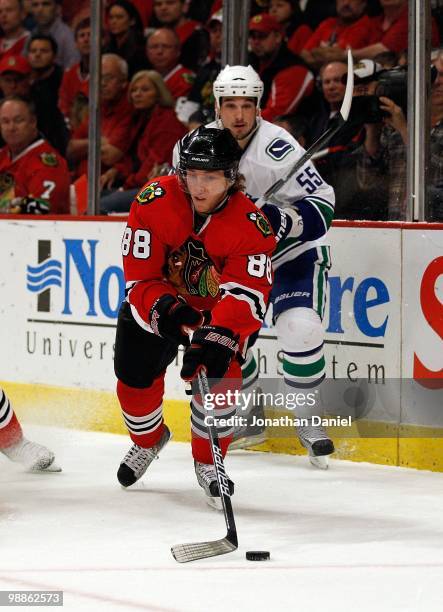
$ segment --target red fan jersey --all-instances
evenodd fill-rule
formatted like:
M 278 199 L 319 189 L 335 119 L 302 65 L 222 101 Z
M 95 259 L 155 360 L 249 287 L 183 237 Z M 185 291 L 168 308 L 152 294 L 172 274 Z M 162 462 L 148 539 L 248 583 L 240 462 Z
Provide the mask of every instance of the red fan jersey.
M 179 64 L 163 77 L 164 81 L 175 100 L 176 99 L 181 96 L 187 96 L 191 89 L 195 79 L 195 73 Z
M 49 214 L 69 214 L 70 210 L 69 203 L 69 195 L 70 177 L 65 159 L 45 140 L 39 139 L 30 145 L 12 160 L 8 146 L 4 146 L 0 151 L 0 205 L 9 202 L 13 199 L 18 197 L 22 198 L 27 196 L 49 201 Z
M 244 194 L 238 192 L 227 198 L 223 205 L 205 218 L 194 214 L 190 199 L 181 189 L 176 175 L 158 178 L 144 186 L 133 203 L 122 241 L 122 250 L 128 300 L 135 320 L 145 329 L 150 331 L 149 314 L 154 301 L 164 294 L 181 295 L 194 307 L 211 310 L 211 324 L 226 327 L 239 334 L 242 341 L 260 328 L 265 314 L 272 283 L 271 257 L 276 243 L 267 219 Z

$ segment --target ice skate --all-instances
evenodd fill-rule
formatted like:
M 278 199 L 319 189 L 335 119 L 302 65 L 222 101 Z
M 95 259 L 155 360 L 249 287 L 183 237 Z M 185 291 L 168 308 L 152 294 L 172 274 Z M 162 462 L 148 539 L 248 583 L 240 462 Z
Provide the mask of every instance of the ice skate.
M 262 443 L 266 440 L 266 429 L 265 425 L 252 424 L 254 420 L 266 418 L 265 417 L 263 404 L 258 404 L 253 406 L 249 413 L 245 415 L 240 413 L 238 416 L 247 420 L 246 424 L 238 426 L 234 430 L 233 438 L 229 447 L 229 450 L 245 449 Z M 257 392 L 261 391 L 259 388 Z
M 142 477 L 153 460 L 158 458 L 158 454 L 167 443 L 171 439 L 172 435 L 168 427 L 164 426 L 164 432 L 159 442 L 151 448 L 143 448 L 136 444 L 133 444 L 121 463 L 117 473 L 117 477 L 120 483 L 124 487 L 128 487 L 132 485 Z
M 198 483 L 203 489 L 206 495 L 206 502 L 212 507 L 218 510 L 222 510 L 222 504 L 219 491 L 216 472 L 214 466 L 211 464 L 205 464 L 194 460 L 194 467 Z M 233 495 L 234 491 L 234 484 L 228 477 L 228 482 L 230 495 Z
M 55 456 L 53 452 L 48 449 L 44 446 L 28 440 L 23 436 L 18 442 L 13 445 L 6 448 L 0 449 L 2 453 L 12 461 L 22 464 L 27 470 L 35 472 L 58 472 L 62 469 L 54 463 Z
M 328 469 L 329 463 L 328 456 L 334 452 L 334 445 L 332 441 L 328 436 L 323 426 L 316 426 L 309 424 L 310 425 L 298 426 L 296 429 L 300 440 L 303 445 L 308 451 L 310 463 L 315 467 L 322 469 Z

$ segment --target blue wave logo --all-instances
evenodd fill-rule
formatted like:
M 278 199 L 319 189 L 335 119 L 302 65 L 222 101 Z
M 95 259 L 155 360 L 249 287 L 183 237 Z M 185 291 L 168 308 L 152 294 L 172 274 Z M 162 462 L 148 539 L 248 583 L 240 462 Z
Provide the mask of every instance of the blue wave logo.
M 48 259 L 37 266 L 27 266 L 27 289 L 32 292 L 39 293 L 51 286 L 56 286 L 61 287 L 62 271 L 62 265 L 60 261 L 53 259 Z

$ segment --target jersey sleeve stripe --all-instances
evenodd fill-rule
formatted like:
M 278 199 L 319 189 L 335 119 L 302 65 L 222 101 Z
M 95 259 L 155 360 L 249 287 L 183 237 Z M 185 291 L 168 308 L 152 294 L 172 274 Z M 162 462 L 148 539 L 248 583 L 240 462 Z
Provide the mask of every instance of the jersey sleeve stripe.
M 230 296 L 241 301 L 246 301 L 250 306 L 253 317 L 259 321 L 263 321 L 266 311 L 266 302 L 263 293 L 240 284 L 232 282 L 221 284 L 219 288 L 223 299 L 229 295 Z

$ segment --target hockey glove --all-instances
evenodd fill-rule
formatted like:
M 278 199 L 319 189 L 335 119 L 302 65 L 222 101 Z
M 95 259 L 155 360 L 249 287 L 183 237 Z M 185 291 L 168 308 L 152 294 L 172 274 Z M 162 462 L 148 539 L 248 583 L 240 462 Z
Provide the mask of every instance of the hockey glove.
M 183 365 L 181 371 L 181 378 L 187 381 L 192 381 L 197 375 L 200 370 L 204 369 L 208 378 L 213 379 L 212 384 L 221 379 L 222 379 L 228 369 L 232 359 L 239 348 L 238 337 L 229 329 L 218 326 L 203 326 L 195 331 L 192 338 L 191 346 L 185 350 L 183 361 Z
M 194 330 L 204 322 L 204 316 L 202 312 L 190 306 L 182 298 L 176 298 L 170 294 L 166 294 L 157 299 L 152 306 L 149 317 L 152 330 L 155 334 L 177 344 L 182 344 L 189 347 L 189 337 L 187 329 Z

